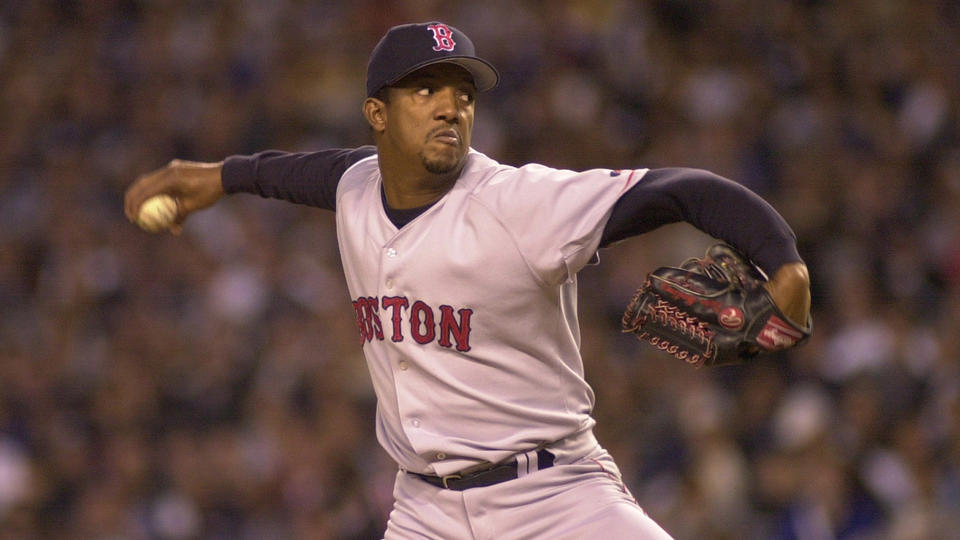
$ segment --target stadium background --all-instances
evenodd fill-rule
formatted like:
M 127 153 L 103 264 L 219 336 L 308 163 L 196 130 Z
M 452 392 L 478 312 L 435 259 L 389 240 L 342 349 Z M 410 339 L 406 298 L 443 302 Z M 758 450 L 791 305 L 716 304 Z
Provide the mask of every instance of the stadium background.
M 182 238 L 147 235 L 125 221 L 122 192 L 135 177 L 176 157 L 207 161 L 268 148 L 302 150 L 368 143 L 368 132 L 359 113 L 366 58 L 379 36 L 393 23 L 440 19 L 463 29 L 502 72 L 502 85 L 479 101 L 474 147 L 507 163 L 539 162 L 563 168 L 689 166 L 706 168 L 742 182 L 769 199 L 792 223 L 813 277 L 815 336 L 805 348 L 743 367 L 696 371 L 642 347 L 616 327 L 625 302 L 646 271 L 700 252 L 708 239 L 684 225 L 671 226 L 603 252 L 601 265 L 581 272 L 581 310 L 586 369 L 598 396 L 599 436 L 627 473 L 627 482 L 647 511 L 678 538 L 948 538 L 960 527 L 960 178 L 960 3 L 948 0 L 755 1 L 743 0 L 396 2 L 45 0 L 0 5 L 0 538 L 379 538 L 389 509 L 394 467 L 375 443 L 372 399 L 327 212 L 239 195 L 191 219 Z

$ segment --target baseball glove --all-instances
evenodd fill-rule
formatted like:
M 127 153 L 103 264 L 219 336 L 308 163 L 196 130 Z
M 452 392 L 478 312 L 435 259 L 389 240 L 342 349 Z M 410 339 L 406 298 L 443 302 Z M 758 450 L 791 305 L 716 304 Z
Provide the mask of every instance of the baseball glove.
M 799 327 L 781 312 L 762 285 L 768 280 L 761 270 L 733 248 L 721 243 L 708 248 L 703 258 L 690 258 L 679 267 L 662 267 L 650 273 L 627 307 L 622 320 L 623 332 L 634 334 L 640 339 L 697 367 L 736 364 L 760 354 L 794 347 L 808 338 L 812 329 L 812 322 L 809 318 L 805 327 Z

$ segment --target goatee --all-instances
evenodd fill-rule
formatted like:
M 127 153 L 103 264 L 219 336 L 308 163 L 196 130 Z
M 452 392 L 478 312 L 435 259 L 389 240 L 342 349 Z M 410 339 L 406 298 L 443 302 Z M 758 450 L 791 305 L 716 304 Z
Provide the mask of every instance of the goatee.
M 459 163 L 458 161 L 450 160 L 432 160 L 421 154 L 421 158 L 425 169 L 432 174 L 441 175 L 447 174 L 455 171 Z

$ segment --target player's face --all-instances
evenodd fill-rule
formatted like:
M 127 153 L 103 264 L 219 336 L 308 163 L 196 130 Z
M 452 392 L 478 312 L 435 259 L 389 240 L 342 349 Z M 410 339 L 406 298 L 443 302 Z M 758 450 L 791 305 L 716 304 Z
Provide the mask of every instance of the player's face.
M 476 92 L 472 78 L 467 71 L 457 65 L 441 63 L 426 67 L 405 78 L 392 88 L 387 109 L 388 120 L 385 134 L 400 152 L 418 158 L 425 169 L 431 173 L 440 175 L 457 171 L 462 165 L 470 145 L 474 116 L 474 103 Z

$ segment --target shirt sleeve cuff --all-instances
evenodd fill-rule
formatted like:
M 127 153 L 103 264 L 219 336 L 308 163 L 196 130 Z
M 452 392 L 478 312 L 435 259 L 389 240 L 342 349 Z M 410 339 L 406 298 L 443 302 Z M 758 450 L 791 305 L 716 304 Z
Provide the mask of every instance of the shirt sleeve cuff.
M 247 193 L 256 193 L 256 159 L 252 156 L 246 156 L 234 155 L 225 159 L 222 167 L 221 174 L 222 187 L 225 193 L 229 194 L 242 192 Z

